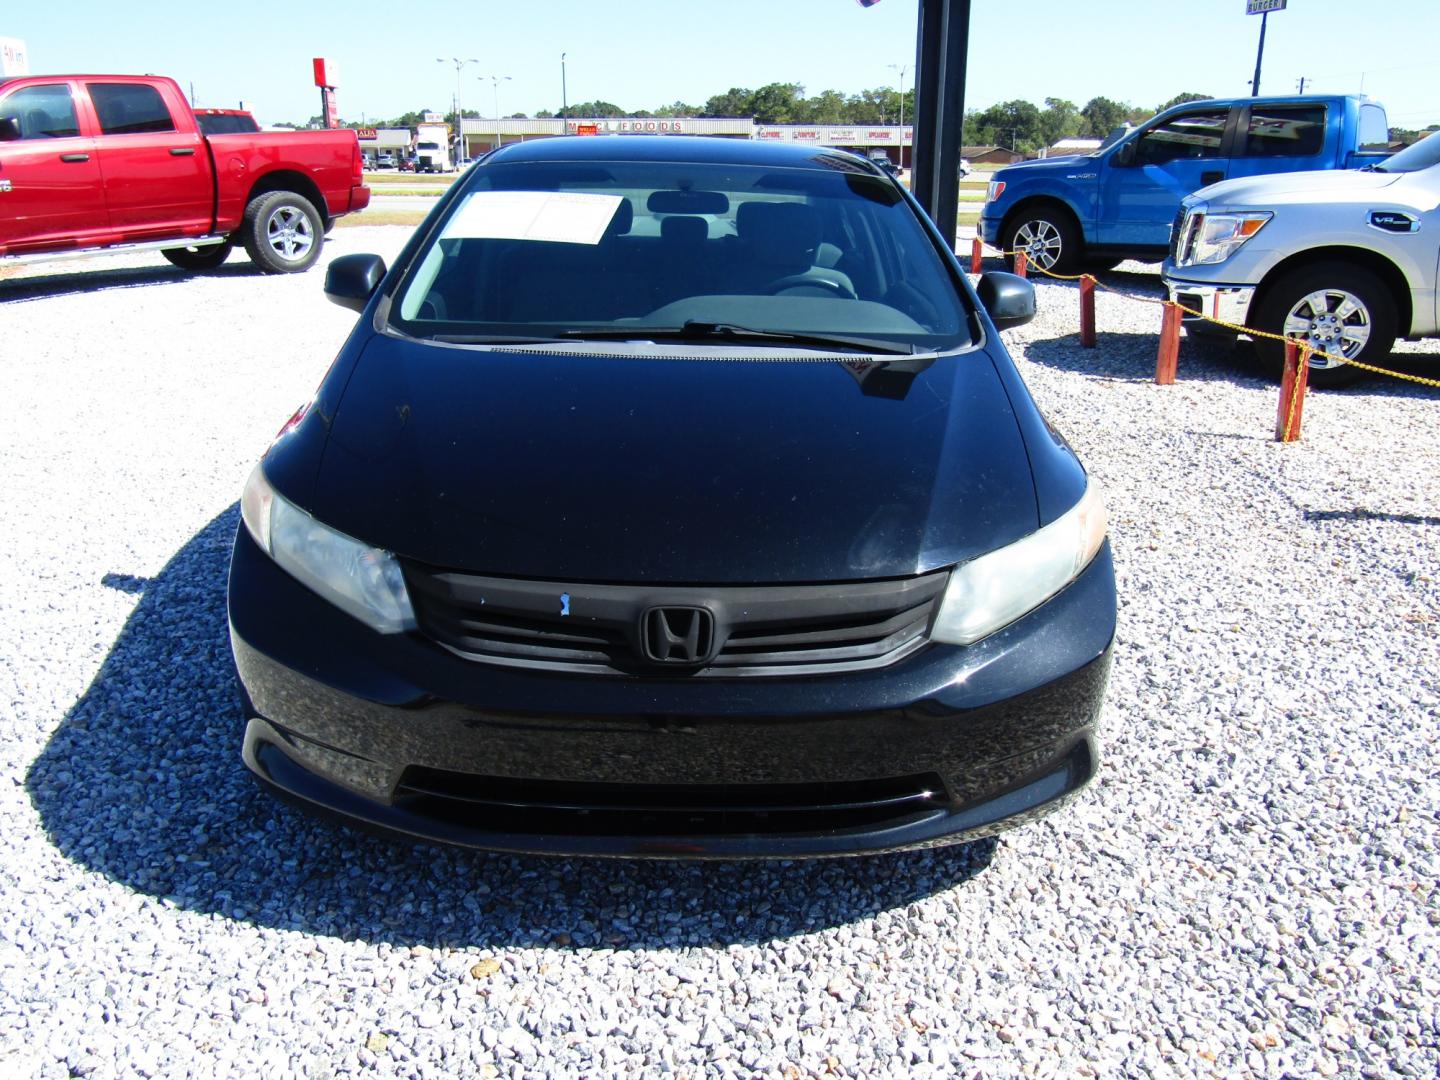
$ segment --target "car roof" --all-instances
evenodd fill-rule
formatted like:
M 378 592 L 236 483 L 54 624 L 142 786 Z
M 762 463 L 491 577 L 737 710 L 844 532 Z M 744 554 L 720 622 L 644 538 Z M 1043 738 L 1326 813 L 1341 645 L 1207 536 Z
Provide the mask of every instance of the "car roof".
M 604 135 L 600 136 L 563 136 L 509 144 L 487 156 L 486 164 L 543 161 L 642 161 L 751 165 L 766 167 L 833 169 L 838 161 L 852 169 L 856 163 L 873 169 L 867 159 L 847 152 L 822 147 L 719 137 L 660 135 Z

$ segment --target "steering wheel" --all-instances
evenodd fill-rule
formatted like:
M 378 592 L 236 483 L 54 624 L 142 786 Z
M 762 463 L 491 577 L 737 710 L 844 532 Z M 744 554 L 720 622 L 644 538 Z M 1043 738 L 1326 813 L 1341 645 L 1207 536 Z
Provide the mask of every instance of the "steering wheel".
M 800 287 L 813 287 L 833 293 L 837 298 L 858 299 L 857 295 L 849 288 L 837 280 L 823 277 L 812 277 L 802 274 L 796 274 L 783 277 L 768 283 L 763 290 L 765 294 L 772 295 Z

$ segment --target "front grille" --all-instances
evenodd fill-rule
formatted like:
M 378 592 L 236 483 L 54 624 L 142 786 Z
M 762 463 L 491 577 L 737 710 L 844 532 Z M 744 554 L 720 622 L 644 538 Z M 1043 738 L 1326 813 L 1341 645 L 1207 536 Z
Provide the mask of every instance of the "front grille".
M 474 775 L 416 766 L 406 769 L 395 792 L 396 806 L 467 829 L 516 834 L 584 836 L 688 836 L 755 834 L 805 834 L 897 824 L 944 808 L 948 797 L 939 776 L 927 774 L 860 781 L 772 784 L 705 785 L 645 785 L 517 779 Z
M 1170 228 L 1168 257 L 1172 262 L 1177 260 L 1186 218 L 1186 210 L 1183 206 L 1178 212 Z
M 580 674 L 721 677 L 819 675 L 887 666 L 922 647 L 949 572 L 942 571 L 900 580 L 805 586 L 616 586 L 495 578 L 434 569 L 411 563 L 404 569 L 420 632 L 454 652 L 480 663 Z M 653 610 L 681 613 L 699 609 L 709 616 L 702 656 L 676 660 L 654 648 Z M 680 614 L 672 625 L 684 630 L 689 616 Z

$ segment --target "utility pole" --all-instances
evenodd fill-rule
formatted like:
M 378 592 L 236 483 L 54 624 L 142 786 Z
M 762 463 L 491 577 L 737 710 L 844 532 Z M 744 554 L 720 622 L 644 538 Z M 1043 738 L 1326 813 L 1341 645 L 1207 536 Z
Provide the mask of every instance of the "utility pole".
M 448 59 L 444 58 L 437 58 L 437 62 L 444 63 L 449 62 L 454 64 L 456 75 L 456 87 L 454 97 L 457 135 L 458 139 L 455 158 L 455 162 L 457 166 L 464 160 L 466 151 L 463 128 L 463 114 L 460 98 L 461 71 L 465 65 L 473 63 L 478 64 L 480 60 L 473 58 L 462 59 L 453 57 Z
M 1298 93 L 1303 96 L 1305 89 L 1306 77 L 1301 76 L 1298 81 Z
M 899 132 L 898 136 L 899 152 L 898 166 L 902 171 L 905 167 L 904 146 L 904 80 L 909 66 L 892 64 L 888 67 L 899 72 Z
M 568 119 L 568 98 L 566 80 L 566 59 L 567 53 L 562 52 L 561 57 L 562 81 L 562 104 L 561 117 L 563 121 Z M 565 124 L 562 124 L 562 132 L 566 130 Z

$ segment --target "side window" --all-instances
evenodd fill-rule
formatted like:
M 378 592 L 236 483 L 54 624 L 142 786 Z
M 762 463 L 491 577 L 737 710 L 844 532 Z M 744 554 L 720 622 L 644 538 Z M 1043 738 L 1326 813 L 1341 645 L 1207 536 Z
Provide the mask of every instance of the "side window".
M 1389 148 L 1389 134 L 1387 116 L 1383 108 L 1374 104 L 1362 104 L 1360 108 L 1359 139 L 1359 148 L 1363 151 L 1376 151 L 1387 152 Z
M 1148 130 L 1138 139 L 1134 160 L 1137 165 L 1161 164 L 1178 159 L 1218 158 L 1228 116 L 1227 108 L 1179 115 Z
M 90 83 L 88 89 L 98 116 L 102 134 L 111 135 L 174 131 L 176 128 L 160 94 L 154 87 L 142 84 L 118 84 Z
M 1255 106 L 1251 108 L 1249 122 L 1240 156 L 1255 158 L 1312 156 L 1319 153 L 1323 147 L 1325 131 L 1326 111 L 1324 105 L 1305 105 L 1301 106 Z
M 0 116 L 13 118 L 19 123 L 22 140 L 73 137 L 79 134 L 75 108 L 69 87 L 63 84 L 32 86 L 16 91 L 0 103 Z

